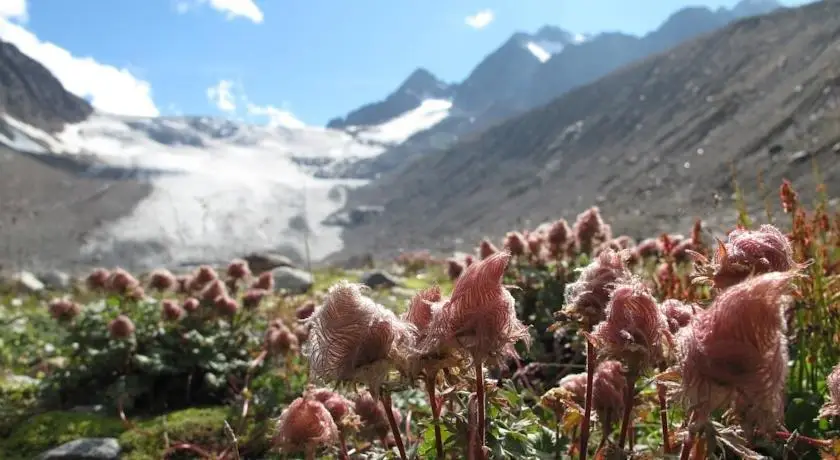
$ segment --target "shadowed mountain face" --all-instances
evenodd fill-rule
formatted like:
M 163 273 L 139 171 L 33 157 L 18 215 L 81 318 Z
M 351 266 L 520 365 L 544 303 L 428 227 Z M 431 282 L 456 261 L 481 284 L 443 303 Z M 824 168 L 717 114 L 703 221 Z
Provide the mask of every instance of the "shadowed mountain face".
M 0 41 L 0 113 L 5 113 L 20 121 L 50 132 L 59 130 L 66 123 L 78 122 L 87 118 L 94 110 L 85 100 L 66 91 L 59 81 L 42 65 L 20 52 L 15 45 Z
M 762 208 L 764 198 L 775 199 L 781 178 L 790 178 L 805 196 L 814 189 L 811 161 L 818 163 L 830 197 L 840 193 L 840 26 L 840 3 L 820 2 L 799 8 L 780 10 L 769 15 L 744 19 L 723 29 L 617 70 L 592 83 L 572 89 L 551 103 L 511 119 L 444 150 L 433 152 L 390 174 L 356 194 L 355 201 L 385 206 L 380 218 L 346 233 L 348 249 L 390 253 L 400 248 L 429 247 L 448 250 L 473 244 L 482 235 L 498 236 L 525 223 L 560 217 L 571 219 L 588 205 L 599 205 L 618 231 L 638 237 L 661 231 L 688 230 L 694 218 L 701 217 L 713 226 L 734 221 L 732 173 L 733 167 L 749 202 Z M 759 172 L 768 187 L 765 191 L 755 185 Z
M 603 33 L 590 37 L 577 36 L 561 28 L 546 25 L 534 34 L 519 32 L 482 60 L 464 80 L 456 85 L 444 85 L 426 71 L 418 70 L 397 90 L 381 102 L 367 105 L 350 113 L 346 118 L 332 120 L 329 126 L 339 128 L 350 125 L 375 124 L 417 107 L 422 100 L 418 95 L 428 98 L 447 98 L 454 102 L 448 121 L 414 136 L 406 145 L 398 146 L 378 157 L 353 165 L 346 175 L 374 177 L 410 163 L 418 156 L 444 148 L 459 140 L 464 140 L 509 118 L 545 104 L 571 90 L 594 81 L 626 65 L 673 47 L 688 39 L 714 31 L 739 18 L 766 13 L 780 6 L 772 0 L 744 0 L 732 9 L 713 10 L 703 7 L 691 7 L 677 11 L 657 29 L 642 37 L 614 32 Z

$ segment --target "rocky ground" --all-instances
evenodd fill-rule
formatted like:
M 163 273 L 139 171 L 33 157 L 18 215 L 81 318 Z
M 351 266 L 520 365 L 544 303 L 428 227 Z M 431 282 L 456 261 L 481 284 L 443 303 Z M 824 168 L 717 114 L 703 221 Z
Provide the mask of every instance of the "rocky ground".
M 544 107 L 508 121 L 446 151 L 429 154 L 357 192 L 350 202 L 385 206 L 379 218 L 345 231 L 346 253 L 371 251 L 388 256 L 403 248 L 468 249 L 481 235 L 499 237 L 509 230 L 560 216 L 571 220 L 586 207 L 599 205 L 616 231 L 636 237 L 664 231 L 688 231 L 694 218 L 703 218 L 714 232 L 722 232 L 735 222 L 733 172 L 755 216 L 763 218 L 764 198 L 775 198 L 782 179 L 788 177 L 803 194 L 813 196 L 816 182 L 811 170 L 817 164 L 829 197 L 840 197 L 840 24 L 835 19 L 840 13 L 840 3 L 819 2 L 804 7 L 744 20 L 727 28 L 625 68 L 594 83 L 572 91 Z
M 70 171 L 48 165 L 36 157 L 19 153 L 0 146 L 0 270 L 7 271 L 23 267 L 33 270 L 46 269 L 59 269 L 68 270 L 91 265 L 96 261 L 80 260 L 78 250 L 85 241 L 86 235 L 106 222 L 115 220 L 129 213 L 151 190 L 148 184 L 130 180 L 112 180 L 84 178 Z

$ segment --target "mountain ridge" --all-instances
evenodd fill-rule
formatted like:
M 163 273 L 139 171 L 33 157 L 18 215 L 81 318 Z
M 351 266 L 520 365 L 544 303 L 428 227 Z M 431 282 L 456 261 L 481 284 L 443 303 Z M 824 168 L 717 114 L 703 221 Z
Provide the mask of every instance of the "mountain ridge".
M 517 227 L 559 217 L 570 219 L 590 205 L 601 206 L 616 231 L 637 237 L 663 231 L 688 230 L 695 218 L 702 218 L 712 229 L 734 224 L 732 167 L 748 202 L 760 210 L 765 199 L 774 199 L 782 177 L 791 179 L 804 197 L 815 189 L 810 162 L 818 163 L 829 196 L 840 195 L 840 60 L 840 24 L 831 19 L 840 15 L 840 3 L 819 2 L 736 21 L 720 30 L 626 66 L 594 82 L 575 88 L 549 103 L 505 121 L 451 147 L 430 153 L 356 191 L 350 202 L 384 206 L 377 220 L 345 232 L 346 251 L 336 255 L 337 259 L 356 252 L 374 251 L 378 256 L 395 255 L 400 249 L 470 250 L 469 244 L 484 236 L 498 237 Z M 767 188 L 751 186 L 759 171 Z

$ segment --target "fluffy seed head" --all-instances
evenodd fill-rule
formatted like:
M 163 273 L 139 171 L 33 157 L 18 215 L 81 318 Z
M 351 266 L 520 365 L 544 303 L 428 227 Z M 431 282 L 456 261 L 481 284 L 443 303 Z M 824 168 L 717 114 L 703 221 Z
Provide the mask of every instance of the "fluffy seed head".
M 264 290 L 254 289 L 253 288 L 246 291 L 242 298 L 242 304 L 245 309 L 254 309 L 258 307 L 264 298 L 268 295 L 268 291 Z
M 107 289 L 108 285 L 108 281 L 110 277 L 110 272 L 103 268 L 97 268 L 91 272 L 86 279 L 86 283 L 89 289 L 94 290 L 103 290 Z
M 362 294 L 362 285 L 341 281 L 330 288 L 322 306 L 315 311 L 308 321 L 310 326 L 309 337 L 303 352 L 309 359 L 311 375 L 329 381 L 366 383 L 375 394 L 391 365 L 398 365 L 406 359 L 409 346 L 414 339 L 413 327 L 397 318 L 393 313 Z
M 516 317 L 513 297 L 502 284 L 502 279 L 511 256 L 507 251 L 498 252 L 466 269 L 456 282 L 451 298 L 441 306 L 428 328 L 428 332 L 419 347 L 427 353 L 442 347 L 450 347 L 461 348 L 467 351 L 476 359 L 503 359 L 510 356 L 517 356 L 513 346 L 518 341 L 530 342 L 530 335 L 527 328 Z
M 166 321 L 173 321 L 171 322 L 179 321 L 185 314 L 184 310 L 175 300 L 171 299 L 166 299 L 162 301 L 161 306 L 162 306 L 161 311 L 162 318 Z
M 244 279 L 250 275 L 250 271 L 248 263 L 245 261 L 240 259 L 236 259 L 229 264 L 227 268 L 227 277 L 238 280 Z
M 607 250 L 601 253 L 582 270 L 576 282 L 568 284 L 565 291 L 566 306 L 565 311 L 569 314 L 576 317 L 590 328 L 605 318 L 605 311 L 615 284 L 618 280 L 631 276 L 622 258 L 621 253 L 611 250 Z
M 690 304 L 686 304 L 676 299 L 667 299 L 660 304 L 660 309 L 667 319 L 670 333 L 675 334 L 680 329 L 688 325 L 691 319 L 699 309 L 694 305 Z
M 514 256 L 520 256 L 524 254 L 526 250 L 526 243 L 521 233 L 517 232 L 508 232 L 505 237 L 504 248 L 510 252 Z
M 200 296 L 201 300 L 205 302 L 214 302 L 217 298 L 228 295 L 228 290 L 224 282 L 219 279 L 215 279 L 207 284 L 205 288 L 201 291 Z
M 221 295 L 215 298 L 214 303 L 215 307 L 220 314 L 227 316 L 231 316 L 235 315 L 239 308 L 239 305 L 236 300 L 226 295 Z
M 361 424 L 360 436 L 369 439 L 381 439 L 386 437 L 390 432 L 390 427 L 386 413 L 381 403 L 376 399 L 367 391 L 361 391 L 354 400 L 355 410 L 360 418 Z M 401 414 L 396 408 L 392 408 L 398 425 L 401 421 Z
M 191 297 L 184 300 L 183 308 L 186 312 L 191 313 L 197 311 L 200 305 L 200 301 L 195 298 Z
M 109 323 L 108 328 L 111 338 L 118 340 L 129 338 L 135 333 L 135 325 L 129 317 L 121 314 Z
M 460 276 L 464 269 L 464 264 L 463 264 L 457 260 L 451 258 L 447 260 L 447 274 L 451 280 L 456 280 Z
M 257 289 L 261 289 L 271 291 L 274 287 L 274 280 L 271 271 L 261 273 L 256 280 L 252 283 L 251 287 Z
M 478 250 L 479 256 L 481 260 L 483 260 L 489 257 L 498 252 L 498 250 L 489 240 L 485 238 L 480 243 Z
M 314 312 L 317 306 L 315 302 L 310 300 L 305 303 L 296 309 L 295 314 L 296 318 L 302 321 L 308 319 Z
M 277 422 L 276 433 L 272 440 L 273 446 L 287 452 L 298 452 L 330 445 L 338 439 L 338 429 L 330 413 L 323 404 L 313 399 L 302 397 L 293 401 L 281 414 Z
M 177 284 L 177 280 L 173 274 L 169 270 L 163 269 L 156 269 L 150 274 L 149 281 L 149 286 L 153 291 L 164 292 L 174 288 Z
M 710 411 L 732 403 L 744 427 L 772 429 L 782 415 L 782 399 L 787 370 L 787 347 L 784 332 L 783 311 L 790 301 L 791 280 L 795 275 L 790 272 L 772 272 L 748 279 L 721 292 L 709 308 L 697 313 L 688 325 L 678 332 L 679 364 L 683 382 L 682 395 L 691 407 L 700 406 Z
M 663 343 L 668 333 L 668 324 L 666 318 L 659 308 L 656 301 L 639 279 L 625 279 L 616 284 L 606 309 L 606 318 L 594 328 L 592 336 L 600 346 L 603 354 L 626 363 L 636 372 L 642 371 L 663 357 Z
M 59 321 L 70 321 L 81 313 L 81 307 L 76 303 L 68 299 L 53 299 L 48 305 L 49 312 L 52 318 Z
M 111 273 L 107 283 L 109 289 L 112 293 L 119 294 L 126 294 L 139 287 L 140 283 L 135 277 L 123 269 L 118 268 L 111 272 Z
M 834 367 L 829 375 L 826 379 L 826 384 L 828 395 L 825 403 L 822 407 L 819 413 L 819 418 L 836 417 L 840 416 L 840 363 Z
M 605 224 L 602 218 L 598 207 L 592 207 L 579 214 L 576 219 L 573 230 L 577 246 L 583 254 L 589 254 L 599 245 L 611 239 L 611 230 L 609 225 Z

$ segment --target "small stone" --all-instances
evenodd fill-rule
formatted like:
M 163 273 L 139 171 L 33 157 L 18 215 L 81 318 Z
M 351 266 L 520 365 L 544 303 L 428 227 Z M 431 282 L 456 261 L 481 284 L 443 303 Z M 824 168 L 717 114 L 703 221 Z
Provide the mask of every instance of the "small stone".
M 64 444 L 48 451 L 37 457 L 41 460 L 117 460 L 120 458 L 121 448 L 117 439 L 113 438 L 82 438 Z
M 314 283 L 314 278 L 312 274 L 304 270 L 291 267 L 278 267 L 271 271 L 274 282 L 275 290 L 279 291 L 284 290 L 291 294 L 301 294 L 305 293 L 311 288 Z
M 32 294 L 40 292 L 45 289 L 45 285 L 33 274 L 31 272 L 23 271 L 14 276 L 14 279 L 18 288 L 26 293 Z
M 400 283 L 398 279 L 389 273 L 383 270 L 374 270 L 363 274 L 360 279 L 360 282 L 373 289 L 384 288 L 392 288 L 399 285 Z
M 252 273 L 256 275 L 272 270 L 279 267 L 294 267 L 294 264 L 289 257 L 283 255 L 267 252 L 265 253 L 252 253 L 245 256 L 242 259 L 246 261 Z

